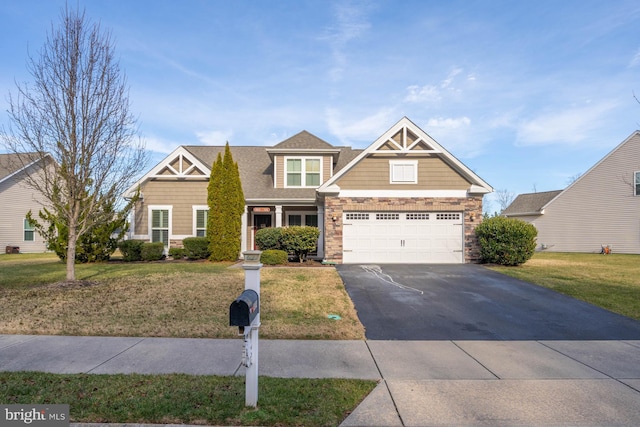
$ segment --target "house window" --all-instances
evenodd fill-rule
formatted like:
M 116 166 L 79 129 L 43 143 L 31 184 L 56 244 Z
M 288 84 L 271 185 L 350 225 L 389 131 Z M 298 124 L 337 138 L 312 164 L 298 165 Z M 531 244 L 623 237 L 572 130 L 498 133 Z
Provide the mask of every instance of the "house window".
M 195 214 L 195 220 L 194 235 L 198 237 L 205 237 L 206 233 L 208 218 L 208 209 L 194 208 Z
M 318 215 L 314 213 L 313 214 L 309 213 L 292 213 L 287 215 L 287 226 L 300 226 L 304 225 L 305 226 L 318 227 Z
M 318 187 L 321 183 L 321 158 L 286 158 L 286 187 Z
M 169 209 L 152 209 L 151 230 L 151 242 L 162 242 L 167 248 L 169 244 Z
M 634 195 L 636 196 L 640 196 L 640 172 L 635 172 L 634 175 Z
M 33 223 L 26 218 L 25 217 L 23 226 L 24 230 L 24 241 L 27 242 L 31 242 L 35 241 L 35 227 L 34 223 Z
M 393 160 L 389 162 L 390 168 L 390 183 L 395 184 L 416 184 L 417 182 L 418 161 L 416 160 L 410 161 L 412 160 L 394 161 Z

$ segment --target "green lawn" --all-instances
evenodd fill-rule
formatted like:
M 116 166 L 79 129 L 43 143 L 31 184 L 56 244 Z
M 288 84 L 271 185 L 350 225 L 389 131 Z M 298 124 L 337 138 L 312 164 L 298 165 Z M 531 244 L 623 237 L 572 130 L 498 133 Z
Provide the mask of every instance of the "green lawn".
M 102 263 L 77 266 L 76 277 L 83 283 L 71 286 L 65 283 L 65 265 L 51 254 L 0 255 L 0 334 L 37 334 L 237 338 L 237 328 L 228 327 L 228 307 L 244 288 L 244 272 L 242 268 L 229 268 L 232 264 L 204 262 Z M 152 423 L 179 423 L 225 425 L 325 426 L 339 424 L 376 385 L 376 381 L 321 379 L 285 379 L 260 377 L 258 409 L 244 408 L 244 377 L 228 377 L 173 375 L 66 375 L 0 372 L 0 403 L 68 403 L 73 422 Z M 261 338 L 286 339 L 364 339 L 364 330 L 337 272 L 331 267 L 287 268 L 265 268 L 261 272 Z M 338 314 L 342 320 L 329 319 L 328 314 Z
M 362 400 L 376 385 L 376 381 L 332 379 L 284 379 L 261 377 L 259 383 L 259 408 L 245 407 L 244 377 L 193 376 L 177 374 L 165 375 L 107 375 L 67 374 L 63 375 L 31 372 L 12 373 L 0 372 L 0 402 L 7 404 L 70 404 L 71 422 L 92 423 L 124 423 L 235 425 L 294 426 L 334 426 L 339 424 Z
M 543 286 L 640 321 L 640 255 L 633 255 L 613 254 L 609 255 L 591 254 L 565 253 L 537 252 L 528 262 L 521 266 L 515 267 L 490 266 L 494 270 L 533 283 Z

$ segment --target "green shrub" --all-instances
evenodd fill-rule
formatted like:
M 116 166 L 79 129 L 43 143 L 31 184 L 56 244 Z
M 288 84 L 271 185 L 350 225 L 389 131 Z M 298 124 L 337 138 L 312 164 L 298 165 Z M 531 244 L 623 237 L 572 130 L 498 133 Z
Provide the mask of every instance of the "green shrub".
M 264 251 L 269 250 L 276 250 L 283 249 L 282 242 L 282 228 L 265 228 L 258 230 L 255 234 L 255 240 L 257 247 Z
M 208 238 L 204 237 L 191 237 L 183 239 L 183 244 L 185 252 L 186 257 L 192 260 L 207 259 L 211 255 L 209 246 L 209 242 Z
M 140 261 L 142 260 L 141 252 L 144 241 L 140 240 L 125 240 L 118 243 L 118 248 L 122 254 L 123 260 L 127 262 Z
M 513 266 L 523 264 L 533 256 L 535 250 L 536 244 L 537 229 L 531 224 L 519 219 L 503 217 L 493 217 L 484 220 L 475 230 L 477 236 L 478 236 L 481 248 L 481 261 L 487 263 L 492 263 L 509 266 Z
M 185 256 L 186 252 L 184 248 L 169 248 L 168 255 L 172 257 L 175 260 L 183 259 Z
M 260 262 L 266 265 L 270 265 L 287 264 L 288 260 L 288 255 L 286 251 L 273 249 L 269 249 L 262 252 Z
M 299 262 L 303 262 L 306 258 L 309 252 L 313 252 L 316 248 L 319 235 L 319 228 L 308 226 L 293 226 L 282 229 L 282 240 L 283 249 L 290 253 L 294 254 L 298 257 Z
M 146 241 L 142 246 L 141 253 L 142 260 L 147 261 L 156 261 L 162 259 L 164 255 L 164 242 L 155 242 L 151 243 Z

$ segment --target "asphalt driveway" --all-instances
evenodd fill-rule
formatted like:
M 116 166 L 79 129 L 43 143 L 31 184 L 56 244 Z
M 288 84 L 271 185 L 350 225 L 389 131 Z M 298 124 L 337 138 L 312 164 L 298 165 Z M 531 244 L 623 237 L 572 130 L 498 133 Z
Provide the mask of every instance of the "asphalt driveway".
M 640 322 L 574 299 L 544 288 L 497 273 L 476 264 L 451 265 L 359 265 L 337 265 L 338 271 L 354 304 L 360 319 L 366 329 L 366 338 L 372 340 L 640 340 Z

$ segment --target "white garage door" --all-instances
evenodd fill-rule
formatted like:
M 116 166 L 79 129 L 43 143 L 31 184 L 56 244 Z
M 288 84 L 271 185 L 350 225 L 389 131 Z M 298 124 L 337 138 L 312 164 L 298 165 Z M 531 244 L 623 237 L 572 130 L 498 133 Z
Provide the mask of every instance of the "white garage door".
M 344 212 L 343 217 L 343 263 L 464 263 L 462 214 L 458 212 L 397 212 Z

